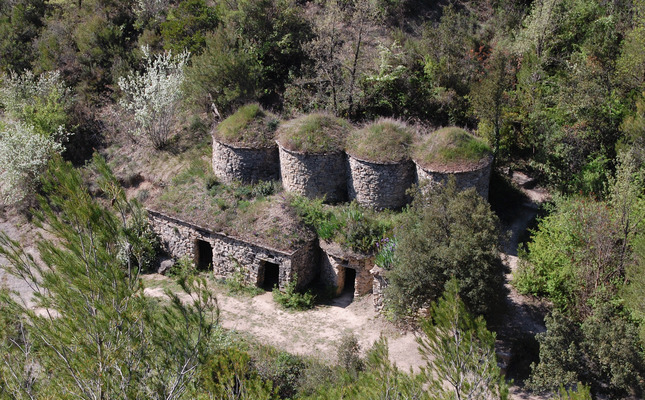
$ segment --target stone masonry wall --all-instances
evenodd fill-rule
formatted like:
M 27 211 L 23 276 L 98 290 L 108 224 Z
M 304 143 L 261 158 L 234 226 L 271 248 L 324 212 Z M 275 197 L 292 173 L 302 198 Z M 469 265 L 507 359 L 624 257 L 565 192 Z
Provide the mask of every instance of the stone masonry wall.
M 342 292 L 345 283 L 346 269 L 350 268 L 356 271 L 356 275 L 354 289 L 355 287 L 354 295 L 357 296 L 368 294 L 372 291 L 373 279 L 370 269 L 372 268 L 374 260 L 374 256 L 359 256 L 355 254 L 342 254 L 321 243 L 322 250 L 320 268 L 320 279 L 323 284 L 327 286 L 335 286 L 337 289 L 336 295 Z
M 280 173 L 280 164 L 277 147 L 263 148 L 251 148 L 237 147 L 225 144 L 213 139 L 212 160 L 212 167 L 216 176 L 224 182 L 229 183 L 233 181 L 241 181 L 247 183 L 254 183 L 260 181 L 278 180 Z
M 194 260 L 196 253 L 196 241 L 201 240 L 207 242 L 211 245 L 213 252 L 213 270 L 216 278 L 226 278 L 235 272 L 239 267 L 243 269 L 247 283 L 257 285 L 261 266 L 267 261 L 279 265 L 279 288 L 283 289 L 292 278 L 293 272 L 297 272 L 298 276 L 297 286 L 302 287 L 316 276 L 316 269 L 315 248 L 313 242 L 306 244 L 300 249 L 291 254 L 254 244 L 219 233 L 215 233 L 199 226 L 182 221 L 155 211 L 148 210 L 149 218 L 156 233 L 159 234 L 169 253 L 176 258 L 187 256 Z M 314 268 L 309 272 L 307 268 Z
M 279 145 L 280 170 L 283 188 L 287 191 L 296 193 L 310 198 L 326 196 L 326 201 L 331 203 L 347 200 L 347 184 L 345 158 L 345 152 L 340 152 L 321 154 L 309 154 L 290 151 Z
M 349 163 L 348 184 L 348 193 L 350 201 L 356 199 L 358 203 L 364 206 L 380 209 L 388 208 L 393 209 L 401 208 L 411 200 L 405 193 L 415 181 L 414 164 L 410 161 L 403 161 L 399 163 L 384 164 L 371 162 L 359 159 L 348 154 Z
M 474 187 L 478 193 L 485 199 L 488 200 L 489 187 L 492 164 L 492 157 L 489 157 L 487 161 L 482 165 L 472 170 L 462 171 L 443 171 L 427 169 L 422 167 L 416 162 L 417 177 L 419 184 L 428 180 L 431 184 L 442 183 L 447 181 L 450 176 L 454 176 L 456 180 L 456 185 L 458 190 L 465 190 L 469 188 Z

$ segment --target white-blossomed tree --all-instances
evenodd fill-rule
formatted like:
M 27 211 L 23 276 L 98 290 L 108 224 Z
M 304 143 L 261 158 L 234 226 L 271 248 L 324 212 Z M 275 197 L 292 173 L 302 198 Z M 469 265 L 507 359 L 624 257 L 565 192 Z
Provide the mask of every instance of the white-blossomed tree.
M 148 47 L 141 47 L 144 56 L 145 66 L 143 72 L 133 72 L 126 76 L 119 78 L 118 85 L 123 92 L 123 96 L 118 104 L 132 114 L 135 124 L 134 135 L 143 136 L 156 148 L 163 148 L 171 137 L 172 129 L 177 119 L 177 113 L 182 97 L 182 86 L 184 79 L 184 68 L 189 58 L 189 52 L 185 51 L 175 56 L 169 51 L 152 56 Z

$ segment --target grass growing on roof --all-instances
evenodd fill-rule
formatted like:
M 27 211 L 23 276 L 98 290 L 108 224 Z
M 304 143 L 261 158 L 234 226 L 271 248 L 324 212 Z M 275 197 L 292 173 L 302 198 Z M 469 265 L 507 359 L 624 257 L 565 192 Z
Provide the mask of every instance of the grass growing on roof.
M 274 140 L 275 132 L 278 125 L 278 118 L 274 115 L 262 109 L 258 104 L 253 103 L 242 106 L 234 113 L 219 124 L 214 133 L 216 138 L 222 142 L 232 145 L 255 147 L 269 147 L 275 145 Z
M 456 127 L 447 127 L 439 130 L 433 133 L 415 148 L 414 155 L 415 160 L 423 166 L 428 167 L 434 165 L 471 165 L 477 163 L 491 154 L 491 150 L 487 143 L 481 139 L 475 137 L 464 130 Z
M 382 238 L 391 234 L 406 211 L 397 213 L 389 210 L 379 212 L 361 207 L 355 202 L 337 206 L 324 205 L 322 199 L 310 199 L 292 194 L 291 203 L 305 224 L 313 228 L 321 239 L 340 244 L 343 248 L 362 253 L 369 253 L 377 250 L 377 245 Z
M 303 243 L 314 238 L 314 232 L 305 226 L 285 195 L 278 182 L 262 182 L 252 185 L 237 183 L 227 185 L 219 182 L 209 169 L 209 164 L 202 160 L 196 160 L 186 167 L 185 171 L 177 175 L 172 184 L 164 187 L 161 193 L 146 201 L 146 206 L 159 211 L 217 232 L 222 232 L 249 241 L 286 251 L 296 250 Z
M 347 121 L 324 113 L 315 113 L 296 118 L 281 125 L 278 130 L 278 140 L 282 146 L 292 151 L 311 153 L 326 153 L 338 151 L 343 149 L 345 138 L 351 127 Z
M 370 161 L 379 162 L 399 162 L 409 157 L 409 150 L 413 140 L 413 130 L 404 123 L 393 119 L 381 119 L 368 125 L 361 129 L 353 131 L 347 141 L 347 151 L 353 156 Z

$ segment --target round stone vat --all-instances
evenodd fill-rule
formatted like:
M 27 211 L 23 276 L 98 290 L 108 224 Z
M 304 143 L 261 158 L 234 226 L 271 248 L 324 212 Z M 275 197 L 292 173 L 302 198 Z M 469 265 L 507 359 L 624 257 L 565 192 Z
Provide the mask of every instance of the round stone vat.
M 349 163 L 348 194 L 350 200 L 355 200 L 363 206 L 379 209 L 398 209 L 406 205 L 410 200 L 406 192 L 414 182 L 414 164 L 408 159 L 393 163 L 380 163 L 363 160 L 348 154 Z
M 283 187 L 286 191 L 312 198 L 325 197 L 325 202 L 332 203 L 347 200 L 346 156 L 342 151 L 327 153 L 304 153 L 289 150 L 279 145 L 280 173 Z
M 487 200 L 488 198 L 490 179 L 493 157 L 490 156 L 482 160 L 477 164 L 466 169 L 453 169 L 422 166 L 421 164 L 415 161 L 417 177 L 419 183 L 428 182 L 432 185 L 435 184 L 441 184 L 449 179 L 450 176 L 455 176 L 457 190 L 466 190 L 474 187 L 478 194 Z
M 215 175 L 224 182 L 229 183 L 236 181 L 240 181 L 246 183 L 255 183 L 261 181 L 278 180 L 280 175 L 280 163 L 277 146 L 265 147 L 246 147 L 227 144 L 220 142 L 214 138 L 213 145 L 212 165 Z

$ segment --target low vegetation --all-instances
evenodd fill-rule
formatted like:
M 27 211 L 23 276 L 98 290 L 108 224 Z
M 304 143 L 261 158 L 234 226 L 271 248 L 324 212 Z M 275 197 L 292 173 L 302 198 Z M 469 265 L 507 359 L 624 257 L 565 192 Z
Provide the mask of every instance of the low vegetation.
M 439 130 L 428 135 L 421 143 L 417 145 L 414 151 L 414 159 L 424 167 L 441 166 L 467 166 L 475 165 L 483 159 L 490 156 L 491 150 L 489 146 L 481 139 L 474 137 L 469 133 L 462 129 L 454 127 L 447 127 Z
M 399 162 L 410 157 L 410 150 L 414 137 L 414 131 L 404 123 L 400 121 L 389 119 L 382 119 L 369 124 L 361 129 L 353 131 L 348 138 L 346 148 L 349 154 L 368 161 L 387 163 Z
M 278 139 L 281 145 L 290 150 L 299 152 L 310 153 L 326 153 L 339 151 L 343 149 L 345 144 L 345 140 L 351 128 L 350 124 L 346 121 L 328 114 L 315 113 L 303 116 L 282 124 L 278 131 Z
M 279 123 L 277 116 L 264 110 L 259 104 L 253 103 L 238 108 L 234 113 L 218 124 L 214 132 L 216 138 L 221 141 L 227 144 L 254 148 L 275 146 L 275 132 Z

